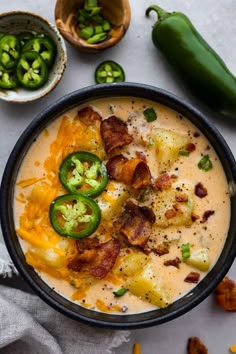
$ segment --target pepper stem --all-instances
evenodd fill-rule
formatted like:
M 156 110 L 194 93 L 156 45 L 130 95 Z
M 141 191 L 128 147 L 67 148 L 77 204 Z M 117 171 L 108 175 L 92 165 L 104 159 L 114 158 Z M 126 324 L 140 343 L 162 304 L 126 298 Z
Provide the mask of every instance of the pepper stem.
M 158 6 L 156 5 L 152 5 L 148 7 L 146 11 L 146 16 L 149 16 L 149 14 L 151 11 L 155 11 L 157 14 L 158 15 L 158 19 L 161 21 L 167 17 L 168 17 L 170 13 L 169 13 Z

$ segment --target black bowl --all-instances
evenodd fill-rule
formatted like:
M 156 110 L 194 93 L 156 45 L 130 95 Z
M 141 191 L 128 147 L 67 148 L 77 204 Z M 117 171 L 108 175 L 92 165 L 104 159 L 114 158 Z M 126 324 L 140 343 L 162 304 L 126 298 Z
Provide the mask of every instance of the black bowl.
M 3 234 L 7 248 L 14 263 L 19 272 L 39 296 L 52 307 L 69 317 L 86 322 L 87 324 L 119 329 L 142 328 L 163 323 L 182 315 L 196 306 L 210 294 L 228 271 L 236 255 L 236 219 L 233 215 L 236 215 L 236 164 L 233 156 L 225 141 L 213 124 L 196 109 L 179 98 L 163 90 L 147 85 L 132 83 L 122 83 L 120 84 L 107 84 L 88 87 L 74 92 L 60 99 L 40 113 L 32 122 L 23 133 L 16 144 L 10 156 L 5 169 L 2 181 L 0 195 L 0 209 Z M 117 315 L 97 312 L 82 307 L 66 299 L 57 293 L 44 282 L 31 266 L 26 263 L 24 254 L 15 231 L 13 212 L 13 202 L 15 181 L 23 159 L 34 140 L 46 126 L 66 111 L 89 100 L 114 96 L 129 96 L 149 99 L 165 105 L 186 116 L 197 128 L 203 132 L 214 148 L 224 168 L 231 191 L 231 219 L 227 238 L 221 254 L 216 264 L 203 280 L 187 294 L 168 307 L 143 313 L 127 315 Z

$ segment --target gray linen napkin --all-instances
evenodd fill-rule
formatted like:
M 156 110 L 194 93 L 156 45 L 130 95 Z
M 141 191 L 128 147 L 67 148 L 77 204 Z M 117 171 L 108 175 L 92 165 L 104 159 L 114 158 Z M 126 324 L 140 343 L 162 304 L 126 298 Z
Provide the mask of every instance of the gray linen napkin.
M 130 333 L 127 331 L 116 331 L 90 327 L 84 324 L 68 318 L 52 309 L 38 297 L 20 290 L 0 285 L 0 353 L 5 354 L 106 354 L 110 354 L 114 353 L 113 349 L 128 341 Z M 8 255 L 5 247 L 0 239 L 0 275 L 5 277 L 10 276 L 16 271 Z

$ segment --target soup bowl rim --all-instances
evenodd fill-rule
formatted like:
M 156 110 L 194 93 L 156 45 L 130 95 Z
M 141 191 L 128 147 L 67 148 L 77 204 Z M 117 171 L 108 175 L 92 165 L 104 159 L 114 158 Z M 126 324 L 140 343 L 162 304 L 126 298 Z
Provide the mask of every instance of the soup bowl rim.
M 95 85 L 77 90 L 59 99 L 40 112 L 28 126 L 19 138 L 14 147 L 7 162 L 3 175 L 0 192 L 0 216 L 4 240 L 12 260 L 16 268 L 39 297 L 56 310 L 76 320 L 82 321 L 88 324 L 107 328 L 122 329 L 129 329 L 149 327 L 170 321 L 188 312 L 209 296 L 228 271 L 233 262 L 236 255 L 236 219 L 232 217 L 236 212 L 236 163 L 233 155 L 224 138 L 211 121 L 202 113 L 184 100 L 171 93 L 159 88 L 150 85 L 135 83 L 116 83 Z M 123 97 L 142 98 L 160 103 L 176 111 L 192 122 L 206 137 L 215 150 L 223 166 L 230 189 L 231 213 L 229 231 L 222 251 L 216 263 L 206 276 L 188 293 L 165 308 L 159 308 L 147 312 L 127 314 L 110 314 L 88 309 L 70 301 L 52 289 L 49 285 L 45 283 L 36 271 L 26 263 L 22 248 L 15 230 L 13 204 L 15 183 L 20 166 L 31 145 L 46 126 L 66 112 L 75 107 L 93 100 L 107 97 Z

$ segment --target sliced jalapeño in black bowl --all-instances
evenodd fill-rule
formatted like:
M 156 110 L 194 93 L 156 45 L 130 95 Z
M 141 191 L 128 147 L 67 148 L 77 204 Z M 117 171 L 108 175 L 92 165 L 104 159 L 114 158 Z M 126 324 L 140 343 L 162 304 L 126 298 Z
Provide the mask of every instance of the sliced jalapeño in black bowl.
M 54 200 L 51 204 L 49 213 L 50 221 L 54 229 L 59 235 L 76 239 L 80 239 L 88 236 L 92 234 L 97 228 L 100 222 L 101 218 L 101 212 L 99 207 L 97 203 L 92 199 L 83 195 L 79 194 L 68 194 L 66 195 L 60 196 Z
M 97 197 L 106 188 L 108 181 L 108 173 L 106 168 L 102 161 L 94 154 L 86 151 L 78 151 L 70 154 L 63 160 L 61 165 L 59 169 L 59 177 L 60 181 L 66 190 L 71 193 L 80 194 L 93 198 Z

